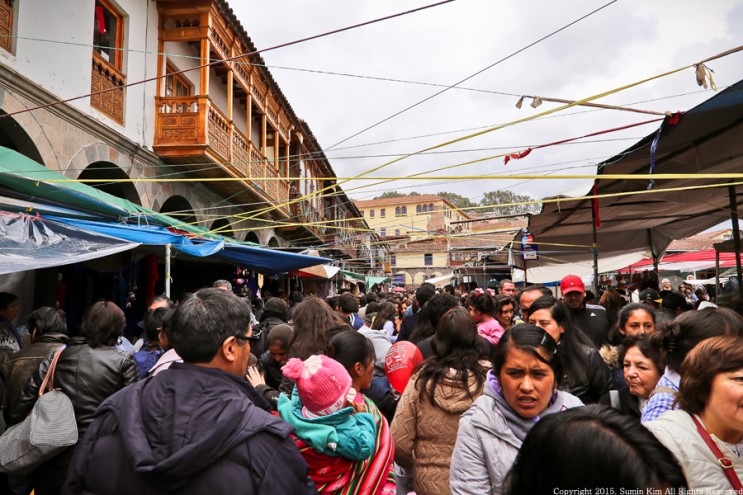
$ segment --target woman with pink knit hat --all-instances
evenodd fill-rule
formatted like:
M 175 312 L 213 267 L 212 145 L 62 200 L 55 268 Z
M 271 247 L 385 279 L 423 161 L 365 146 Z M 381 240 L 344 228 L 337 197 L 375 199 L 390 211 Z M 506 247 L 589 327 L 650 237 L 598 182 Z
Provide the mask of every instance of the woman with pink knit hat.
M 375 418 L 367 412 L 363 400 L 356 400 L 356 390 L 352 388 L 352 379 L 347 370 L 338 362 L 324 355 L 314 355 L 303 361 L 297 358 L 291 358 L 282 369 L 284 375 L 296 383 L 291 399 L 282 394 L 279 399 L 278 410 L 282 418 L 294 427 L 296 436 L 309 445 L 316 451 L 332 457 L 340 457 L 353 461 L 361 461 L 370 457 L 375 450 L 377 428 Z

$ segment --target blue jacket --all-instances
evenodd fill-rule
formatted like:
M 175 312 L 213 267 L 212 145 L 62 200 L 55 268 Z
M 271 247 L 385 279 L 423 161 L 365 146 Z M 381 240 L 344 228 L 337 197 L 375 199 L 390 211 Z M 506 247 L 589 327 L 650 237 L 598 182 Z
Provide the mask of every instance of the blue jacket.
M 222 371 L 175 362 L 169 369 L 120 391 L 103 402 L 85 436 L 79 443 L 69 469 L 64 493 L 131 494 L 143 495 L 172 493 L 191 494 L 263 494 L 290 493 L 295 494 L 316 493 L 316 488 L 308 476 L 308 468 L 290 436 L 292 427 L 260 408 L 269 406 L 248 383 Z
M 316 418 L 305 418 L 302 413 L 303 405 L 294 387 L 291 400 L 281 393 L 278 404 L 278 410 L 282 418 L 295 428 L 295 434 L 301 439 L 311 445 L 314 450 L 333 457 L 340 457 L 354 461 L 360 461 L 368 459 L 374 452 L 376 443 L 376 423 L 373 416 L 368 413 L 354 413 L 353 407 L 346 407 L 332 414 Z

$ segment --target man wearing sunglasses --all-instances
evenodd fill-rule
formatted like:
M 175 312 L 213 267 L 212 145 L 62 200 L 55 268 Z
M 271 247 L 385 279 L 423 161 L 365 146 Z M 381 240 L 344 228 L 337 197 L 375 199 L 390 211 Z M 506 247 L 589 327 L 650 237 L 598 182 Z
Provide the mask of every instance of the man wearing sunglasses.
M 307 475 L 307 466 L 290 436 L 292 427 L 268 413 L 270 407 L 245 379 L 251 343 L 259 339 L 250 326 L 250 307 L 243 298 L 217 288 L 208 288 L 189 295 L 173 313 L 168 329 L 169 341 L 183 360 L 157 375 L 115 393 L 101 405 L 87 435 L 80 440 L 68 472 L 66 488 L 69 493 L 162 493 L 179 492 L 219 494 L 234 493 L 236 489 L 242 493 L 316 493 L 316 487 Z

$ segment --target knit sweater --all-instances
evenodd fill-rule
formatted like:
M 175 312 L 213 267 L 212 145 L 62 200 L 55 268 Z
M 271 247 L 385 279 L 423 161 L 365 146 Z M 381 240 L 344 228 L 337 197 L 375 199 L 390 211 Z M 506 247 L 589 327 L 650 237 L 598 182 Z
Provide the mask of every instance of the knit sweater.
M 469 393 L 464 389 L 460 380 L 448 379 L 436 386 L 433 405 L 428 399 L 426 394 L 423 401 L 419 401 L 419 386 L 416 373 L 411 378 L 400 400 L 390 429 L 395 442 L 395 462 L 407 469 L 413 469 L 415 491 L 418 495 L 439 494 L 449 494 L 450 462 L 457 435 L 460 417 L 482 393 L 482 387 L 478 387 L 474 377 L 469 377 Z M 450 378 L 456 378 L 453 372 Z

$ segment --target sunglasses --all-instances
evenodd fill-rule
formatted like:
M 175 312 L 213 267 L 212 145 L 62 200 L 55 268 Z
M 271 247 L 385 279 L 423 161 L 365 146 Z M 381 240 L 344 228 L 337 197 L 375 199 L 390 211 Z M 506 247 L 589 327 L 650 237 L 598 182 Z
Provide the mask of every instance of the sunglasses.
M 235 338 L 239 341 L 251 341 L 255 342 L 260 341 L 261 336 L 262 332 L 261 330 L 258 330 L 254 332 L 251 336 L 235 335 Z

